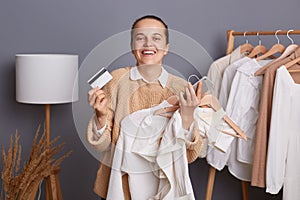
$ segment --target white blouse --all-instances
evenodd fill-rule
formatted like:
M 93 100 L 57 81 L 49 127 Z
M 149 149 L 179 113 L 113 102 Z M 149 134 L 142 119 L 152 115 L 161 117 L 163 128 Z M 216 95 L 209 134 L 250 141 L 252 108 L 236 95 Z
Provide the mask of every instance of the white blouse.
M 226 114 L 247 134 L 247 141 L 239 138 L 233 141 L 227 152 L 222 154 L 214 150 L 209 156 L 219 158 L 218 164 L 216 169 L 221 170 L 227 165 L 231 174 L 237 178 L 244 181 L 250 181 L 252 172 L 252 160 L 254 149 L 254 141 L 258 114 L 258 110 L 260 95 L 260 90 L 262 83 L 262 77 L 258 77 L 254 76 L 255 71 L 259 69 L 266 64 L 270 62 L 270 60 L 263 60 L 258 62 L 254 59 L 242 58 L 227 68 L 227 78 L 224 78 L 223 81 L 229 81 L 224 86 L 219 100 L 225 104 L 221 106 L 226 107 Z
M 287 70 L 285 66 L 282 66 L 277 69 L 273 95 L 272 111 L 269 138 L 267 160 L 266 183 L 266 192 L 273 194 L 277 194 L 283 186 L 283 200 L 290 200 L 299 199 L 300 195 L 300 175 L 299 171 L 300 161 L 299 157 L 300 153 L 300 125 L 299 121 L 300 117 L 300 84 L 296 84 Z
M 124 118 L 121 122 L 121 126 L 120 135 L 115 148 L 115 153 L 113 159 L 107 198 L 109 200 L 120 200 L 124 199 L 122 184 L 122 175 L 126 173 L 128 174 L 129 187 L 132 200 L 153 200 L 157 199 L 168 200 L 178 199 L 195 200 L 191 182 L 189 177 L 185 141 L 190 139 L 191 132 L 183 129 L 180 115 L 178 111 L 174 113 L 171 119 L 158 115 L 154 115 L 154 111 L 167 106 L 171 106 L 165 100 L 161 104 L 152 108 L 140 110 L 133 113 Z

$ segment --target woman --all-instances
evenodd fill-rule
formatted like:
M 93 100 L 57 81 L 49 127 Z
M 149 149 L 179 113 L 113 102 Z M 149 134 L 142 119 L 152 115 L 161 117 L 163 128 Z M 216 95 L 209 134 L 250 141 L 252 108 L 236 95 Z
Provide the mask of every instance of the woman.
M 201 149 L 201 140 L 198 131 L 197 126 L 193 124 L 193 115 L 194 109 L 199 105 L 199 100 L 191 84 L 180 78 L 168 73 L 163 67 L 162 63 L 164 56 L 168 53 L 169 45 L 169 35 L 167 25 L 158 17 L 151 15 L 147 15 L 136 20 L 132 26 L 131 33 L 131 46 L 132 52 L 136 60 L 136 66 L 121 68 L 111 72 L 113 79 L 105 86 L 101 89 L 97 87 L 88 91 L 88 101 L 90 105 L 95 110 L 95 114 L 91 119 L 87 131 L 87 138 L 88 142 L 101 152 L 104 152 L 97 175 L 94 191 L 101 197 L 106 199 L 111 168 L 111 159 L 114 152 L 114 146 L 117 142 L 120 132 L 120 123 L 123 118 L 136 111 L 152 107 L 159 104 L 170 97 L 176 95 L 180 106 L 180 114 L 182 122 L 182 126 L 190 135 L 191 141 L 187 148 L 187 157 L 189 162 L 193 162 L 198 156 Z M 130 189 L 128 183 L 128 175 L 122 177 L 123 188 L 125 199 L 130 199 Z

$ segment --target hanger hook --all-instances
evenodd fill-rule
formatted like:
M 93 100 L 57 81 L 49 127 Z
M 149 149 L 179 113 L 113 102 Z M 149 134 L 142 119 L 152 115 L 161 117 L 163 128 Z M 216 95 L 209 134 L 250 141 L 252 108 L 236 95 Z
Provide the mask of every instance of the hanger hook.
M 277 33 L 281 31 L 282 30 L 276 30 L 275 35 L 275 36 L 277 40 L 277 44 L 281 43 L 280 42 L 279 38 L 278 37 Z
M 289 36 L 289 32 L 294 31 L 295 30 L 291 29 L 287 31 L 287 36 L 291 42 L 293 45 L 294 43 L 293 39 Z
M 256 36 L 258 37 L 259 41 L 259 45 L 261 45 L 262 44 L 261 39 L 259 36 L 259 32 L 257 32 Z
M 248 38 L 246 36 L 247 31 L 245 31 L 244 34 L 243 34 L 247 44 L 249 43 L 248 40 Z

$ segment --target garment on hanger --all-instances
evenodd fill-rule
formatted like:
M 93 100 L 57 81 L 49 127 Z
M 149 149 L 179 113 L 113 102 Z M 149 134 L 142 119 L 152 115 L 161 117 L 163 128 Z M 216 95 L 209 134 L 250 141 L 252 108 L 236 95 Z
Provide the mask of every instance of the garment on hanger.
M 247 135 L 247 141 L 242 140 L 238 140 L 237 151 L 236 157 L 238 161 L 252 165 L 253 161 L 254 141 L 258 115 L 259 110 L 260 92 L 262 84 L 262 77 L 255 77 L 254 75 L 255 71 L 270 62 L 272 60 L 263 60 L 257 61 L 254 59 L 252 59 L 236 69 L 237 71 L 232 82 L 229 98 L 226 107 L 226 111 L 231 118 L 236 122 Z
M 258 104 L 260 97 L 260 90 L 262 82 L 262 77 L 255 77 L 254 72 L 272 60 L 265 60 L 257 61 L 254 59 L 244 57 L 229 66 L 225 69 L 226 76 L 223 78 L 222 87 L 224 83 L 223 91 L 228 90 L 228 94 L 221 96 L 223 90 L 220 91 L 220 98 L 224 97 L 223 102 L 226 107 L 226 112 L 239 126 L 247 135 L 247 141 L 239 139 L 233 142 L 229 151 L 221 155 L 219 152 L 211 151 L 207 157 L 208 163 L 219 170 L 223 169 L 226 164 L 232 175 L 241 180 L 246 181 L 251 181 L 252 163 L 252 159 L 254 148 L 254 141 L 256 125 L 258 114 Z M 216 162 L 215 158 L 220 158 Z M 225 83 L 227 79 L 228 83 Z M 224 98 L 228 96 L 228 99 Z
M 294 44 L 292 44 L 288 46 L 285 50 L 279 57 L 275 59 L 267 65 L 263 67 L 256 72 L 255 71 L 255 76 L 262 75 L 264 74 L 265 70 L 269 67 L 273 65 L 273 62 L 277 62 L 291 55 L 298 47 L 298 45 Z
M 237 68 L 241 66 L 252 59 L 246 56 L 240 59 L 239 59 L 231 64 L 225 69 L 223 74 L 221 86 L 220 88 L 219 101 L 221 105 L 225 110 L 226 108 L 226 107 L 233 79 L 236 73 Z
M 266 169 L 267 149 L 267 144 L 269 132 L 271 115 L 272 109 L 272 103 L 274 84 L 276 74 L 276 70 L 281 66 L 294 59 L 300 56 L 300 48 L 297 48 L 295 52 L 288 57 L 284 59 L 272 63 L 272 66 L 266 69 L 263 78 L 263 82 L 260 101 L 256 135 L 254 152 L 252 172 L 251 185 L 264 188 L 265 186 Z M 300 81 L 300 73 L 292 73 L 291 75 L 295 81 Z M 290 69 L 299 69 L 300 66 L 294 66 Z
M 182 128 L 181 117 L 177 109 L 173 115 L 168 124 L 163 134 L 160 142 L 157 157 L 156 155 L 156 160 L 159 171 L 158 170 L 159 184 L 158 193 L 153 197 L 149 198 L 149 200 L 190 200 L 195 200 L 194 194 L 188 170 L 188 162 L 186 154 L 186 150 L 191 142 L 187 139 L 190 135 L 187 135 L 187 131 Z
M 246 53 L 242 54 L 241 55 L 241 50 L 239 45 L 231 54 L 229 54 L 214 61 L 209 68 L 207 76 L 209 80 L 211 80 L 214 85 L 214 90 L 212 93 L 214 96 L 218 98 L 222 79 L 224 70 L 225 70 L 227 66 L 244 56 L 246 55 Z
M 283 186 L 283 200 L 299 199 L 300 195 L 300 176 L 299 171 L 300 161 L 299 157 L 300 151 L 300 133 L 299 135 L 300 125 L 299 121 L 300 117 L 300 93 L 300 84 L 296 84 L 284 65 L 277 69 L 277 70 L 274 88 L 273 99 L 273 105 L 272 110 L 267 159 L 266 184 L 266 192 L 273 194 L 277 194 Z
M 234 46 L 234 36 L 237 35 L 242 35 L 242 32 L 236 32 L 232 30 L 228 30 L 230 31 L 227 31 L 228 43 L 227 49 L 227 53 L 233 52 L 232 51 L 232 50 Z M 211 168 L 208 181 L 207 196 L 205 197 L 210 198 L 212 197 L 212 192 L 213 182 L 215 171 Z M 246 199 L 247 199 L 248 193 L 247 189 L 246 184 L 243 183 L 242 185 L 243 193 L 243 198 Z M 257 168 L 261 169 L 266 167 L 265 166 L 260 166 Z M 233 145 L 235 145 L 236 140 L 234 140 L 232 144 Z M 265 178 L 264 175 L 261 175 L 261 177 Z M 264 32 L 264 34 L 268 34 L 268 32 Z M 296 70 L 293 70 L 293 72 L 296 72 Z M 259 146 L 259 144 L 255 143 L 258 144 L 255 146 Z M 284 57 L 285 56 L 284 54 L 286 53 L 283 53 Z M 244 31 L 244 35 L 245 37 L 245 33 Z M 299 32 L 295 33 L 298 34 L 298 33 Z M 253 35 L 253 33 L 250 34 Z M 232 153 L 235 154 L 235 152 Z M 256 171 L 254 170 L 253 170 L 251 171 Z M 254 178 L 257 179 L 257 178 L 258 177 Z M 253 180 L 253 175 L 252 178 Z M 260 161 L 259 159 L 258 161 Z
M 209 146 L 213 148 L 216 148 L 218 151 L 225 152 L 227 151 L 231 144 L 234 139 L 234 137 L 230 135 L 222 133 L 223 130 L 232 134 L 236 134 L 234 130 L 226 123 L 223 117 L 224 117 L 225 113 L 223 109 L 219 110 L 220 111 L 215 111 L 211 108 L 205 108 L 197 107 L 194 113 L 194 118 L 198 125 L 199 130 L 204 142 L 203 143 L 202 150 L 200 153 L 199 157 L 202 158 L 206 157 Z
M 107 199 L 116 199 L 120 200 L 124 199 L 122 184 L 122 175 L 128 174 L 129 187 L 132 200 L 147 200 L 151 199 L 174 200 L 182 198 L 189 200 L 195 200 L 191 182 L 188 173 L 188 163 L 186 153 L 186 144 L 191 143 L 191 132 L 187 131 L 182 128 L 180 113 L 176 110 L 171 119 L 169 118 L 154 114 L 156 110 L 172 105 L 165 101 L 160 104 L 148 109 L 139 110 L 129 115 L 122 120 L 120 134 L 115 150 L 113 160 L 109 186 L 108 190 Z
M 158 140 L 167 124 L 168 119 L 161 116 L 152 114 L 155 110 L 168 105 L 169 104 L 165 101 L 158 106 L 148 109 L 139 110 L 125 117 L 121 122 L 121 126 L 120 135 L 115 148 L 115 152 L 113 157 L 112 168 L 110 176 L 110 180 L 108 190 L 107 199 L 117 199 L 122 200 L 124 197 L 122 183 L 122 177 L 124 174 L 128 174 L 129 187 L 132 200 L 145 200 L 157 193 L 159 180 L 154 174 L 155 168 L 153 169 L 155 165 L 154 161 L 150 162 L 135 154 L 131 150 L 134 143 L 134 140 L 139 132 L 140 131 L 144 132 L 144 134 L 149 134 L 147 147 L 152 148 L 148 150 L 155 155 L 157 153 L 158 145 Z M 139 140 L 143 141 L 144 137 L 140 137 Z

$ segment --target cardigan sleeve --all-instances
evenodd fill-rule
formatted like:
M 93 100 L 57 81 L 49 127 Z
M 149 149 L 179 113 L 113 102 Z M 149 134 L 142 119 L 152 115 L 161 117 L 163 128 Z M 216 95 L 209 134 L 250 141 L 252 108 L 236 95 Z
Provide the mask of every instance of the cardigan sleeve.
M 94 114 L 91 118 L 88 125 L 87 129 L 86 138 L 89 144 L 90 144 L 96 149 L 101 152 L 108 150 L 112 141 L 112 133 L 114 117 L 114 112 L 116 105 L 117 93 L 117 89 L 119 78 L 122 74 L 123 74 L 130 69 L 128 68 L 124 69 L 119 69 L 112 72 L 111 73 L 113 77 L 113 79 L 107 84 L 103 87 L 103 91 L 104 91 L 108 100 L 108 113 L 106 123 L 106 127 L 104 131 L 101 135 L 97 133 L 97 131 L 95 128 L 94 123 L 96 115 Z
M 197 123 L 194 123 L 191 140 L 186 140 L 186 151 L 187 155 L 188 163 L 192 163 L 193 162 L 198 158 L 203 145 L 203 140 L 201 136 L 200 137 L 200 132 Z
M 90 120 L 87 129 L 86 138 L 89 143 L 90 144 L 99 151 L 102 152 L 106 150 L 107 150 L 110 145 L 111 141 L 111 132 L 108 127 L 104 130 L 103 134 L 101 135 L 98 134 L 97 131 L 94 126 L 95 115 L 93 115 Z
M 106 121 L 106 127 L 102 134 L 100 135 L 95 128 L 94 123 L 95 123 L 96 115 L 94 114 L 91 118 L 88 125 L 87 129 L 86 138 L 89 144 L 90 144 L 96 149 L 101 152 L 108 150 L 112 141 L 111 131 L 112 129 L 113 113 L 113 107 L 112 109 L 113 103 L 112 104 L 113 99 L 112 94 L 112 89 L 111 82 L 106 85 L 103 89 L 107 96 L 108 100 L 108 113 Z

